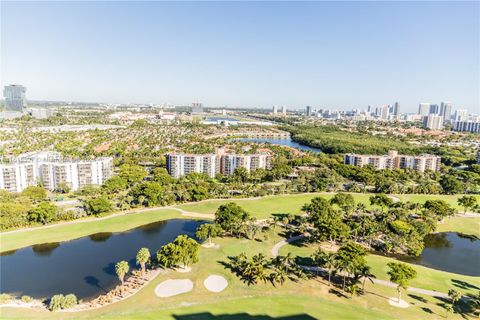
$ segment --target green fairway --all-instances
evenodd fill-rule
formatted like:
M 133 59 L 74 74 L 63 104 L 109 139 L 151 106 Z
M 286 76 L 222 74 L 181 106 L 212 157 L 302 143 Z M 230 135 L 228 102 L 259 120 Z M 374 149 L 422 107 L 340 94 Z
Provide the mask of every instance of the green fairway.
M 466 276 L 437 270 L 409 263 L 418 273 L 417 277 L 411 282 L 410 286 L 431 290 L 443 292 L 448 292 L 449 289 L 456 288 L 456 289 L 466 293 L 477 293 L 480 288 L 480 277 Z M 372 267 L 372 272 L 378 279 L 388 280 L 389 278 L 387 274 L 388 268 L 386 264 L 396 259 L 371 254 L 367 256 L 367 264 Z M 284 255 L 290 252 L 295 256 L 301 258 L 307 258 L 311 256 L 319 246 L 318 244 L 291 243 L 281 248 L 280 254 Z M 461 287 L 461 281 L 472 285 L 472 287 Z
M 329 199 L 333 197 L 335 193 L 312 193 L 308 194 L 299 194 L 272 196 L 250 199 L 236 199 L 214 200 L 209 200 L 197 203 L 193 203 L 178 205 L 177 207 L 187 211 L 202 213 L 214 213 L 220 205 L 230 202 L 235 202 L 241 206 L 254 216 L 261 219 L 267 218 L 276 213 L 286 213 L 299 214 L 303 205 L 315 197 L 320 196 Z M 457 199 L 462 195 L 392 195 L 392 197 L 397 197 L 403 201 L 418 202 L 423 204 L 427 200 L 434 200 L 438 199 L 447 201 L 453 207 L 458 210 L 464 210 L 457 203 Z M 357 203 L 362 203 L 370 207 L 369 198 L 374 194 L 367 194 L 351 193 Z M 480 195 L 477 200 L 480 202 Z
M 55 225 L 49 228 L 16 232 L 4 234 L 0 233 L 0 253 L 39 243 L 66 241 L 99 232 L 107 232 L 124 231 L 145 224 L 161 220 L 182 217 L 179 212 L 167 208 L 155 210 L 150 210 L 134 214 L 107 217 L 103 219 L 83 221 L 79 220 L 78 223 Z M 239 204 L 254 216 L 260 219 L 270 218 L 273 213 L 288 213 L 299 214 L 303 205 L 315 197 L 321 196 L 328 199 L 333 197 L 334 193 L 311 193 L 309 194 L 301 194 L 272 196 L 250 199 L 207 200 L 202 202 L 179 205 L 175 207 L 191 212 L 213 214 L 221 204 L 232 202 Z M 455 231 L 470 234 L 479 234 L 480 219 L 474 218 L 463 221 L 461 217 L 448 218 L 446 223 L 439 225 L 439 231 Z M 405 201 L 425 201 L 429 199 L 444 199 L 453 205 L 459 196 L 431 195 L 397 195 Z M 356 201 L 369 206 L 369 198 L 372 194 L 352 194 Z
M 461 213 L 463 212 L 464 208 L 459 206 L 457 202 L 458 198 L 462 197 L 464 195 L 438 195 L 418 194 L 406 194 L 402 195 L 394 195 L 403 201 L 409 201 L 415 203 L 419 203 L 423 204 L 428 200 L 436 200 L 436 199 L 445 201 Z M 480 204 L 480 196 L 474 196 Z
M 260 235 L 257 240 L 251 240 L 231 238 L 217 238 L 213 240 L 220 248 L 200 248 L 200 262 L 194 265 L 191 273 L 179 273 L 172 270 L 160 275 L 137 294 L 123 301 L 98 309 L 76 313 L 51 312 L 40 310 L 5 308 L 1 310 L 1 319 L 22 319 L 34 317 L 38 319 L 198 319 L 274 319 L 278 317 L 286 319 L 437 319 L 439 314 L 445 313 L 437 298 L 420 295 L 404 295 L 404 299 L 412 305 L 406 309 L 391 307 L 386 299 L 396 296 L 396 288 L 367 284 L 367 294 L 351 298 L 340 293 L 330 293 L 331 288 L 323 280 L 315 278 L 296 282 L 288 281 L 282 286 L 278 285 L 274 287 L 270 282 L 249 286 L 234 275 L 224 264 L 229 256 L 245 252 L 249 255 L 261 252 L 270 257 L 270 248 L 282 238 L 271 230 L 266 234 Z M 159 298 L 154 295 L 154 288 L 165 279 L 187 279 L 193 280 L 194 287 L 191 292 L 167 298 Z M 227 279 L 229 286 L 219 294 L 207 291 L 203 285 L 204 278 L 212 274 L 221 275 Z M 459 315 L 451 315 L 450 319 L 460 319 Z
M 437 225 L 436 232 L 458 232 L 466 234 L 474 235 L 480 238 L 480 217 L 451 217 L 446 219 L 442 222 Z
M 159 210 L 147 211 L 135 214 L 123 215 L 113 217 L 109 217 L 100 220 L 78 221 L 77 223 L 65 224 L 58 224 L 51 227 L 32 230 L 21 231 L 4 234 L 0 234 L 0 252 L 13 250 L 34 244 L 66 241 L 100 232 L 119 232 L 128 230 L 139 226 L 157 221 L 182 217 L 178 211 L 169 209 L 157 209 Z

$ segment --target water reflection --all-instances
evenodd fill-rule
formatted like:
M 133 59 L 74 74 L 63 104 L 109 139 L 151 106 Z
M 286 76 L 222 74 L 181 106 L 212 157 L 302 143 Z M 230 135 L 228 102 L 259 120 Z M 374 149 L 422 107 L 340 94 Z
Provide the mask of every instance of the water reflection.
M 121 233 L 101 233 L 62 243 L 50 243 L 37 245 L 5 253 L 0 258 L 0 291 L 19 295 L 29 295 L 36 298 L 48 298 L 56 294 L 64 294 L 75 293 L 79 299 L 92 298 L 111 289 L 117 285 L 119 281 L 115 273 L 115 264 L 119 261 L 124 260 L 130 263 L 130 270 L 139 269 L 134 260 L 138 251 L 142 247 L 148 248 L 153 256 L 158 249 L 163 245 L 174 240 L 180 234 L 185 234 L 193 237 L 196 229 L 204 221 L 180 220 L 170 220 L 159 223 L 154 223 Z
M 101 232 L 103 233 L 98 233 L 87 236 L 94 242 L 104 242 L 108 240 L 113 234 L 112 232 Z
M 37 256 L 50 256 L 56 248 L 57 249 L 60 245 L 60 243 L 59 242 L 55 242 L 53 243 L 49 243 L 34 245 L 32 246 L 32 250 L 35 254 Z

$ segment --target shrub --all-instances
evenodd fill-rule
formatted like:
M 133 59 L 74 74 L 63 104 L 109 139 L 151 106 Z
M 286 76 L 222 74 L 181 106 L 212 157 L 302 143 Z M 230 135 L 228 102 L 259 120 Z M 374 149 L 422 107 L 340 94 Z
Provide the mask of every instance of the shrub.
M 54 295 L 51 299 L 49 305 L 49 309 L 52 311 L 56 311 L 61 309 L 64 302 L 65 298 L 63 294 L 57 294 L 59 295 Z
M 21 301 L 25 303 L 29 303 L 33 301 L 33 298 L 27 295 L 23 295 L 21 298 Z
M 69 294 L 65 296 L 63 294 L 59 294 L 53 296 L 50 301 L 49 308 L 52 311 L 56 311 L 62 309 L 67 309 L 72 307 L 77 304 L 77 297 L 73 294 Z
M 9 294 L 3 293 L 1 294 L 0 295 L 0 303 L 6 303 L 10 301 L 11 300 L 11 296 Z
M 77 304 L 77 297 L 73 294 L 69 294 L 65 296 L 64 299 L 62 307 L 63 309 L 67 309 L 72 307 Z

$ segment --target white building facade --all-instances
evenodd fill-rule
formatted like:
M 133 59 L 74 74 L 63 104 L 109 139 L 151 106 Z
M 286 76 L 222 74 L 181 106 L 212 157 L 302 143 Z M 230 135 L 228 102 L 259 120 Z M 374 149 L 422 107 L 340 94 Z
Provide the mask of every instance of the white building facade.
M 70 189 L 74 191 L 88 185 L 100 185 L 113 175 L 113 159 L 109 157 L 93 159 L 94 160 L 80 160 L 64 159 L 58 152 L 39 152 L 20 155 L 18 158 L 11 159 L 10 163 L 0 164 L 0 189 L 4 189 L 12 192 L 20 192 L 29 186 L 40 184 L 46 189 L 53 191 L 61 184 L 66 184 Z

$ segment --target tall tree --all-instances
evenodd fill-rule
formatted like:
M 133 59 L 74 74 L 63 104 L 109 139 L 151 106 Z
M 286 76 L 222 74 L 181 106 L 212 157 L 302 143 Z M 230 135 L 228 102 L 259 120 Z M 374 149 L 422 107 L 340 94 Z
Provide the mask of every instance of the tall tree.
M 121 261 L 115 264 L 115 271 L 118 277 L 121 282 L 122 288 L 124 284 L 124 279 L 125 275 L 129 272 L 129 266 L 127 261 Z
M 210 246 L 212 243 L 211 241 L 212 237 L 215 237 L 219 235 L 221 231 L 221 227 L 219 225 L 215 224 L 205 223 L 198 227 L 195 234 L 196 237 L 202 240 L 207 240 L 207 238 Z
M 146 263 L 150 260 L 151 255 L 149 249 L 144 247 L 139 250 L 136 256 L 136 263 L 140 265 L 141 266 L 142 276 L 145 276 Z
M 249 215 L 243 208 L 232 202 L 225 204 L 220 206 L 215 213 L 215 223 L 219 225 L 225 231 L 232 234 L 238 234 L 241 225 L 245 223 L 248 219 Z
M 473 196 L 465 196 L 467 195 L 463 196 L 457 200 L 457 203 L 464 208 L 464 214 L 469 208 L 473 208 L 476 205 L 477 201 L 477 199 Z
M 386 265 L 391 269 L 387 273 L 390 277 L 390 281 L 391 281 L 397 284 L 398 299 L 398 303 L 400 303 L 401 297 L 401 289 L 406 290 L 410 281 L 415 278 L 417 274 L 416 270 L 406 264 L 402 263 L 391 262 Z

